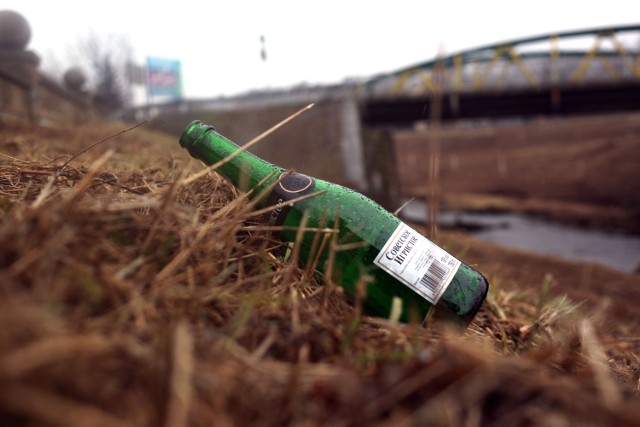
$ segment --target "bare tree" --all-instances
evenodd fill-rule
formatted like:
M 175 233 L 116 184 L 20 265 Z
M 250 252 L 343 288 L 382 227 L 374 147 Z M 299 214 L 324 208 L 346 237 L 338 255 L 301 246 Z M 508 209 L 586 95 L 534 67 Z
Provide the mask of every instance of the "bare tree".
M 80 41 L 78 52 L 80 56 L 79 62 L 87 65 L 89 72 L 89 83 L 93 92 L 96 105 L 106 112 L 116 111 L 128 103 L 130 95 L 126 77 L 126 64 L 132 60 L 132 48 L 127 38 L 120 35 L 107 35 L 101 36 L 91 32 L 87 37 Z

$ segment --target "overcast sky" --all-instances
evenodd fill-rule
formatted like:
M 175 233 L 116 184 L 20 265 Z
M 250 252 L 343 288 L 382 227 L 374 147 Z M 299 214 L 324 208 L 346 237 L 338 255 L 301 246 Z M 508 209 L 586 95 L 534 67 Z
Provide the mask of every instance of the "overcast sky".
M 98 34 L 112 34 L 126 37 L 133 49 L 135 59 L 142 64 L 147 56 L 177 59 L 182 61 L 185 95 L 192 98 L 228 95 L 254 89 L 283 87 L 303 83 L 335 83 L 351 77 L 367 77 L 434 58 L 440 48 L 449 53 L 511 39 L 554 32 L 605 26 L 633 24 L 640 22 L 640 1 L 626 0 L 589 1 L 556 0 L 518 1 L 508 0 L 373 1 L 337 0 L 308 1 L 270 0 L 182 1 L 160 2 L 134 1 L 2 0 L 0 10 L 9 9 L 20 12 L 32 26 L 32 38 L 29 47 L 42 57 L 44 68 L 65 66 L 71 56 L 67 53 L 92 31 Z M 261 36 L 265 37 L 266 61 L 260 60 Z

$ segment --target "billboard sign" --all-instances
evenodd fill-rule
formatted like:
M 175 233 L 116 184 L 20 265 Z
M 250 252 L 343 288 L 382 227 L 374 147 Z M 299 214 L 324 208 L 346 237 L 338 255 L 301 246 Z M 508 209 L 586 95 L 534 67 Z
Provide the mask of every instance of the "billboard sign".
M 153 97 L 157 96 L 173 98 L 178 98 L 182 97 L 182 86 L 181 65 L 179 60 L 147 57 L 147 80 L 149 96 Z

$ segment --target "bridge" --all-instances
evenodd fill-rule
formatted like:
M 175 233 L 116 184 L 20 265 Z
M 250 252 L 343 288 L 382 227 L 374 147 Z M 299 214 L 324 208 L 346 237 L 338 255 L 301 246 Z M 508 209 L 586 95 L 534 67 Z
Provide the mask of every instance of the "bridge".
M 323 86 L 300 86 L 288 89 L 249 92 L 235 97 L 180 101 L 131 110 L 129 118 L 137 120 L 151 116 L 162 116 L 162 120 L 153 121 L 155 127 L 178 135 L 193 118 L 220 125 L 221 131 L 233 141 L 248 141 L 302 106 L 314 101 L 317 106 L 280 130 L 273 141 L 255 147 L 254 153 L 284 167 L 291 167 L 317 177 L 346 184 L 369 194 L 386 207 L 393 209 L 398 207 L 396 169 L 403 159 L 395 156 L 398 135 L 414 128 L 416 122 L 434 119 L 445 121 L 487 120 L 618 111 L 640 110 L 640 25 L 594 29 L 543 35 L 489 45 L 464 51 L 363 80 Z M 406 150 L 405 156 L 415 157 L 415 150 Z M 302 156 L 301 143 L 305 148 Z
M 299 86 L 287 89 L 261 91 L 257 90 L 236 96 L 201 100 L 182 100 L 156 105 L 139 107 L 128 111 L 128 116 L 139 117 L 177 112 L 236 110 L 294 105 L 325 100 L 346 99 L 357 102 L 361 124 L 366 127 L 407 127 L 418 121 L 436 117 L 444 121 L 464 119 L 492 119 L 640 110 L 640 24 L 615 27 L 595 28 L 541 35 L 482 46 L 412 65 L 390 73 L 377 75 L 362 81 L 351 81 L 340 84 L 313 86 Z
M 583 113 L 634 110 L 640 109 L 640 24 L 548 34 L 509 41 L 475 48 L 407 67 L 388 74 L 376 76 L 365 83 L 361 91 L 361 117 L 364 125 L 402 125 L 436 116 L 443 120 Z

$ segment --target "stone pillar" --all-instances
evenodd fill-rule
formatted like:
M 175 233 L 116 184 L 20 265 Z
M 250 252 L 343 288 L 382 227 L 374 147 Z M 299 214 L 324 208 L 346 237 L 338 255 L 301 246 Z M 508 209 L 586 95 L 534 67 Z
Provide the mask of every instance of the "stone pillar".
M 26 115 L 29 120 L 36 120 L 35 95 L 38 76 L 37 70 L 40 60 L 36 54 L 25 49 L 31 38 L 31 29 L 24 17 L 13 11 L 5 10 L 0 12 L 0 77 L 3 81 L 1 98 L 3 102 L 3 108 L 15 113 L 19 116 Z M 14 99 L 19 92 L 18 97 L 23 99 Z

